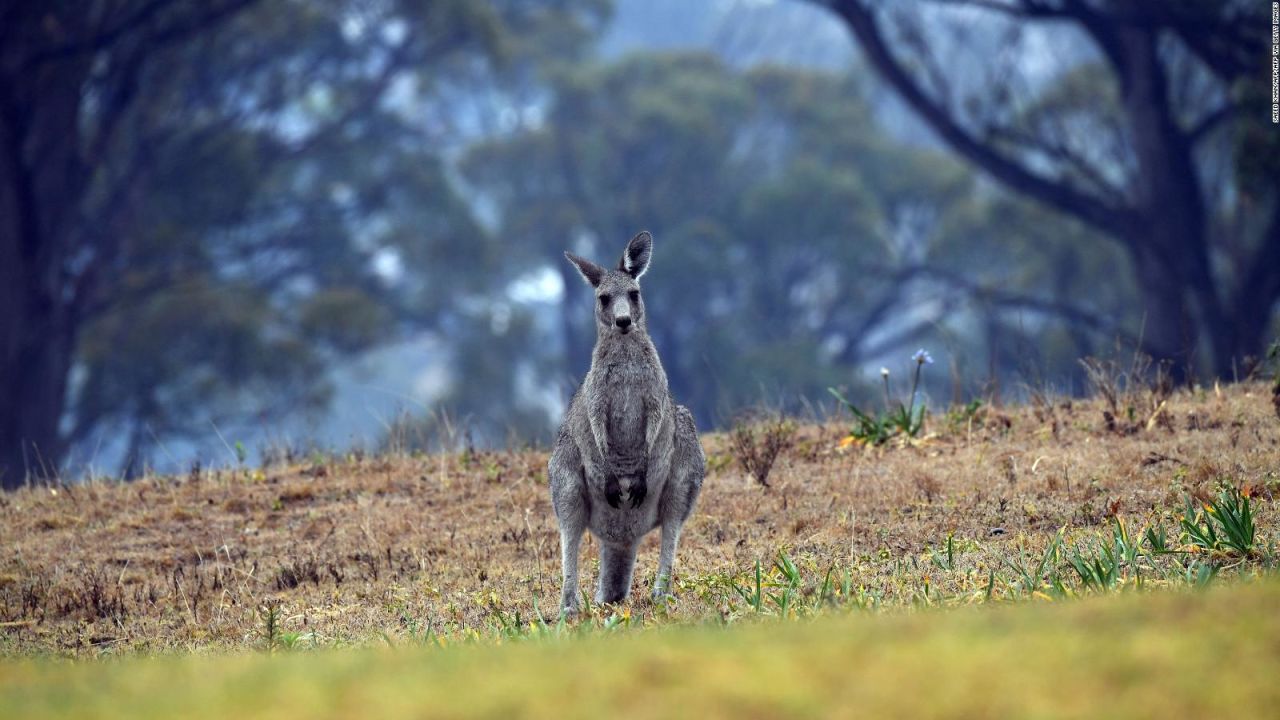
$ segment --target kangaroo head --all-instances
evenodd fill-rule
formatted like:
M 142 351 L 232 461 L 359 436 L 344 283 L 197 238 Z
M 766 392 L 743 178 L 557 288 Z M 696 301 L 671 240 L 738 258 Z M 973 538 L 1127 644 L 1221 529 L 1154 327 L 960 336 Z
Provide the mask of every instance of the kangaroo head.
M 650 233 L 646 231 L 640 233 L 630 240 L 616 269 L 610 270 L 570 253 L 564 253 L 569 261 L 573 263 L 583 277 L 595 290 L 596 296 L 595 313 L 598 335 L 603 337 L 610 333 L 627 334 L 636 328 L 645 329 L 645 312 L 638 281 L 647 269 L 651 258 L 653 241 Z

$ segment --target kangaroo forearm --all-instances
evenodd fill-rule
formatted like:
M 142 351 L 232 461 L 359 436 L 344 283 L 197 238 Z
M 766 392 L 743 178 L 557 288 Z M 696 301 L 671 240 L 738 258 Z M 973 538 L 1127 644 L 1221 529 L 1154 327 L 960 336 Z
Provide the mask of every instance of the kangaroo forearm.
M 660 403 L 656 410 L 656 417 L 646 423 L 645 432 L 646 453 L 651 455 L 658 440 L 665 433 L 669 433 L 672 426 L 672 414 L 668 403 Z
M 590 429 L 596 452 L 601 459 L 607 458 L 609 454 L 609 445 L 604 421 L 593 416 L 589 420 Z
M 601 459 L 608 458 L 609 448 L 606 420 L 608 411 L 607 399 L 593 387 L 587 407 L 586 417 L 591 436 L 594 442 L 596 451 Z
M 604 474 L 605 468 L 605 456 L 601 453 L 597 444 L 594 438 L 589 438 L 585 443 L 579 442 L 579 450 L 581 457 L 585 474 L 588 478 L 599 477 Z

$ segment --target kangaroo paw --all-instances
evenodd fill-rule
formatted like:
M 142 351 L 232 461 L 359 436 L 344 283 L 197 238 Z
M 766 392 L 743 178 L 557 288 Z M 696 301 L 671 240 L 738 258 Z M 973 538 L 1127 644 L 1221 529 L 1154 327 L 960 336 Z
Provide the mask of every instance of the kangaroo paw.
M 605 491 L 606 499 L 609 505 L 614 508 L 619 508 L 621 501 L 621 489 L 619 480 L 617 476 L 612 474 L 607 474 L 605 482 Z
M 643 502 L 647 494 L 647 481 L 642 477 L 634 481 L 629 491 L 631 504 L 631 508 L 638 508 Z

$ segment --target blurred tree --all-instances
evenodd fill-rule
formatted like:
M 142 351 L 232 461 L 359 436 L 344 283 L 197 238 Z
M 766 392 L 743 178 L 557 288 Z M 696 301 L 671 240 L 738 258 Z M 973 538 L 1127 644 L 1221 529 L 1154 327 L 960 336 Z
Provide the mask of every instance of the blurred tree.
M 821 1 L 847 23 L 871 67 L 953 151 L 1009 189 L 1075 219 L 1117 244 L 1140 293 L 1140 312 L 1131 312 L 1146 350 L 1155 357 L 1176 360 L 1175 372 L 1184 373 L 1202 348 L 1208 350 L 1213 374 L 1230 377 L 1238 360 L 1261 353 L 1280 292 L 1280 203 L 1277 198 L 1280 158 L 1274 132 L 1259 132 L 1265 117 L 1262 64 L 1268 21 L 1263 4 L 1240 0 L 920 0 L 909 3 L 862 0 Z M 1030 60 L 1032 43 L 1054 48 L 1055 69 Z
M 652 229 L 657 239 L 654 268 L 644 282 L 654 335 L 675 394 L 708 427 L 766 396 L 822 397 L 827 386 L 848 381 L 848 370 L 935 333 L 962 297 L 970 296 L 988 270 L 993 300 L 1003 309 L 1048 309 L 1054 294 L 1029 292 L 1043 281 L 1032 273 L 1020 284 L 990 274 L 995 248 L 1041 242 L 1040 231 L 1064 237 L 1053 217 L 1038 226 L 1008 229 L 1008 209 L 977 190 L 963 167 L 937 152 L 906 147 L 879 132 L 855 79 L 830 73 L 763 68 L 741 73 L 699 54 L 633 55 L 613 64 L 560 69 L 546 125 L 475 146 L 461 164 L 468 182 L 495 210 L 500 235 L 515 239 L 509 262 L 539 273 L 549 260 L 566 290 L 560 300 L 563 380 L 577 381 L 591 358 L 591 297 L 559 252 L 567 248 L 607 262 L 637 229 Z M 953 258 L 974 258 L 942 271 Z M 1062 254 L 1088 250 L 1067 244 Z
M 449 183 L 442 155 L 450 141 L 484 132 L 470 117 L 437 101 L 461 93 L 454 80 L 465 77 L 478 94 L 496 85 L 500 72 L 515 76 L 531 46 L 578 36 L 608 8 L 593 0 L 535 3 L 512 0 L 481 5 L 450 0 L 372 3 L 338 0 L 266 6 L 246 0 L 122 0 L 81 6 L 75 3 L 9 2 L 0 7 L 0 369 L 0 485 L 14 488 L 29 473 L 55 475 L 69 446 L 102 432 L 108 443 L 129 437 L 126 469 L 137 469 L 144 437 L 171 436 L 217 419 L 256 417 L 324 399 L 325 359 L 360 349 L 394 328 L 436 322 L 457 295 L 482 292 L 495 251 Z M 422 273 L 459 260 L 473 272 Z

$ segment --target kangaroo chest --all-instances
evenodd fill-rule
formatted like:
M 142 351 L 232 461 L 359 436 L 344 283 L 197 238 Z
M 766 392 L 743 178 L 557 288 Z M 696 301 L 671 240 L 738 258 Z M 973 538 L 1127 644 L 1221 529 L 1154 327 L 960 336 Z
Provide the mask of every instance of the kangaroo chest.
M 642 450 L 645 446 L 646 419 L 645 405 L 648 398 L 652 395 L 654 379 L 648 368 L 621 364 L 607 367 L 604 374 L 603 383 L 607 398 L 605 423 L 610 447 L 614 452 L 624 455 L 629 455 Z

